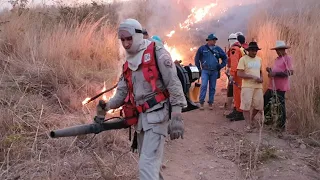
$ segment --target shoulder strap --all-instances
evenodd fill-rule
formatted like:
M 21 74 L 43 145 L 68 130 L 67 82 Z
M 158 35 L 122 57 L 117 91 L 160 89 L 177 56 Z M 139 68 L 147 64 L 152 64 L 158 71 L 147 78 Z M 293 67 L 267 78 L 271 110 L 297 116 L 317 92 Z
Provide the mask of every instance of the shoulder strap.
M 288 65 L 288 59 L 286 57 L 282 57 L 284 61 L 285 66 L 288 73 L 288 78 L 290 78 L 291 72 Z
M 209 51 L 213 54 L 214 54 L 214 53 L 207 44 L 205 45 Z
M 244 47 L 241 46 L 240 49 L 244 54 L 245 55 L 247 55 L 247 53 Z M 242 49 L 241 50 L 241 48 L 242 48 Z
M 162 82 L 163 83 L 164 83 L 163 80 L 161 72 L 158 65 L 158 60 L 156 54 L 156 43 L 154 43 L 153 52 L 154 50 L 154 60 L 155 58 L 156 67 L 159 73 L 159 77 Z
M 286 70 L 289 70 L 287 60 L 288 62 L 287 58 L 286 58 L 282 56 L 281 58 L 282 58 L 286 68 Z
M 155 61 L 157 69 L 159 73 L 159 78 L 163 85 L 165 86 L 164 83 L 162 75 L 158 65 L 158 60 L 156 54 L 156 42 L 154 45 L 154 56 L 156 63 Z M 170 103 L 168 103 L 169 107 L 169 119 L 171 119 L 172 106 L 170 102 L 171 101 L 167 101 Z
M 205 45 L 210 52 L 214 55 L 214 53 L 207 44 Z M 216 58 L 219 64 L 219 61 L 217 57 Z

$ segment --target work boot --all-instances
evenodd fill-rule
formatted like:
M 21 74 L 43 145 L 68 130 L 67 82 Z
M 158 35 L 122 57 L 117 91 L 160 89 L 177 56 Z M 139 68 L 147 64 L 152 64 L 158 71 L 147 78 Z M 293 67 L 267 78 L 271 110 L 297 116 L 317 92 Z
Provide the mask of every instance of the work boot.
M 213 110 L 213 104 L 209 104 L 209 109 L 212 110 Z
M 230 119 L 234 117 L 237 112 L 235 108 L 234 109 L 230 114 L 226 115 L 226 118 Z
M 244 115 L 243 117 L 243 112 L 241 112 L 237 111 L 234 116 L 234 117 L 229 120 L 234 121 L 238 121 L 245 120 Z
M 204 110 L 204 104 L 200 104 L 200 108 L 198 109 L 203 110 Z

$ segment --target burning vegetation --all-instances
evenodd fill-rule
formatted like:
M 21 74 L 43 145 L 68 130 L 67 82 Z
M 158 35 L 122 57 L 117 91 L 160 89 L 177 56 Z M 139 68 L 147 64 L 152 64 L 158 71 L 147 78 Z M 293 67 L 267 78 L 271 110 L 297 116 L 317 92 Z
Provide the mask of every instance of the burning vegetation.
M 211 3 L 211 4 L 203 6 L 204 7 L 194 7 L 192 8 L 190 13 L 187 17 L 183 22 L 184 23 L 178 23 L 179 25 L 178 33 L 183 34 L 186 32 L 191 30 L 192 26 L 200 22 L 208 17 L 210 17 L 214 16 L 214 8 L 219 4 L 215 3 Z M 197 49 L 197 47 L 192 47 L 192 45 L 191 44 L 189 48 L 182 49 L 182 51 L 178 49 L 175 45 L 170 45 L 166 42 L 165 41 L 164 46 L 171 56 L 173 61 L 181 61 L 182 64 L 191 63 L 192 63 L 191 59 L 185 59 L 188 58 L 184 55 L 188 53 L 189 53 Z M 115 90 L 113 90 L 111 94 L 109 92 L 109 95 L 104 94 L 102 97 L 103 100 L 108 100 L 115 95 Z M 172 30 L 166 35 L 165 36 L 169 39 L 166 39 L 166 41 L 170 41 L 170 37 L 171 38 L 175 35 L 176 31 L 177 30 Z M 82 103 L 83 105 L 87 104 L 90 99 L 88 96 Z M 106 86 L 104 82 L 104 86 L 101 92 L 103 92 L 106 90 Z M 110 110 L 109 112 L 115 112 Z
M 217 3 L 212 3 L 210 4 L 200 8 L 194 7 L 191 10 L 191 14 L 188 15 L 186 20 L 182 23 L 179 23 L 179 25 L 180 29 L 178 33 L 184 33 L 181 31 L 189 31 L 191 28 L 191 26 L 197 23 L 202 21 L 206 16 L 212 16 L 213 9 L 216 5 L 217 7 Z M 184 63 L 186 63 L 182 60 L 187 57 L 182 56 L 188 52 L 181 52 L 173 45 L 174 46 L 169 46 L 166 42 L 164 45 L 165 47 L 171 55 L 171 56 L 174 62 L 176 60 L 181 60 L 183 64 Z M 177 31 L 173 30 L 168 34 L 166 35 L 168 38 L 172 38 L 176 32 Z M 190 51 L 193 49 L 191 46 Z

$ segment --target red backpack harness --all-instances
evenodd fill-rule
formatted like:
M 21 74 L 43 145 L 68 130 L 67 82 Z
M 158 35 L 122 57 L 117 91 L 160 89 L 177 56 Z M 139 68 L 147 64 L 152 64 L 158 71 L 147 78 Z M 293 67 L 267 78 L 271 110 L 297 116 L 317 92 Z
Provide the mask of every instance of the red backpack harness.
M 124 78 L 127 83 L 128 93 L 125 99 L 125 103 L 123 107 L 123 111 L 128 125 L 133 125 L 138 123 L 138 117 L 139 113 L 145 112 L 146 110 L 151 108 L 155 105 L 168 98 L 169 94 L 167 90 L 163 91 L 156 86 L 156 82 L 160 77 L 160 73 L 158 69 L 154 50 L 155 46 L 155 42 L 152 42 L 143 53 L 141 66 L 142 68 L 143 75 L 146 81 L 150 83 L 153 91 L 158 93 L 154 97 L 148 100 L 141 105 L 136 106 L 134 98 L 133 89 L 132 74 L 132 70 L 128 66 L 127 60 L 123 66 L 123 74 Z

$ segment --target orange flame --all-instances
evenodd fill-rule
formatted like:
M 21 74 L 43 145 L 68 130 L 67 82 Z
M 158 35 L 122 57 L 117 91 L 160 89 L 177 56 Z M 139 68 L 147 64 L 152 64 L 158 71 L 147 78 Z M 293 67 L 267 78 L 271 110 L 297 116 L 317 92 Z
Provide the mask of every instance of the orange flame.
M 109 101 L 116 93 L 116 89 L 113 89 L 112 92 L 112 94 L 108 96 L 105 94 L 102 95 L 102 99 L 105 101 Z M 122 109 L 123 108 L 119 108 L 117 109 L 112 109 L 107 112 L 107 113 L 112 114 Z M 85 105 L 90 99 L 88 96 L 82 103 L 82 105 Z M 104 81 L 104 86 L 102 90 L 100 91 L 102 92 L 106 90 L 106 86 Z
M 168 34 L 165 36 L 172 37 L 172 35 L 176 32 L 174 30 L 172 31 Z
M 88 96 L 82 103 L 82 105 L 84 105 L 89 102 L 90 98 Z
M 197 49 L 197 47 L 192 47 L 194 48 L 190 48 L 190 51 L 193 51 Z
M 201 8 L 197 8 L 197 7 L 192 8 L 191 13 L 188 17 L 184 22 L 179 24 L 180 28 L 190 30 L 190 26 L 203 20 L 207 15 L 211 16 L 214 15 L 211 11 L 212 8 L 218 5 L 217 3 L 212 3 L 208 5 Z M 167 44 L 165 43 L 164 45 L 165 49 L 169 52 L 171 56 L 173 61 L 179 60 L 183 60 L 183 56 L 182 55 L 175 47 L 176 46 L 171 47 Z M 165 35 L 170 38 L 171 38 L 175 32 L 175 30 L 172 30 L 169 34 Z M 194 47 L 189 49 L 192 51 L 196 50 L 197 47 Z M 195 29 L 198 31 L 198 28 Z
M 181 29 L 186 29 L 190 30 L 190 26 L 194 24 L 199 22 L 204 19 L 204 18 L 209 12 L 209 15 L 211 16 L 210 10 L 214 7 L 217 6 L 217 3 L 211 3 L 211 4 L 206 6 L 202 8 L 198 8 L 194 7 L 191 11 L 191 13 L 185 21 L 181 25 L 181 23 L 179 24 Z
M 183 60 L 183 58 L 179 51 L 174 47 L 171 47 L 169 46 L 165 43 L 164 45 L 165 49 L 169 52 L 173 61 L 178 60 Z

